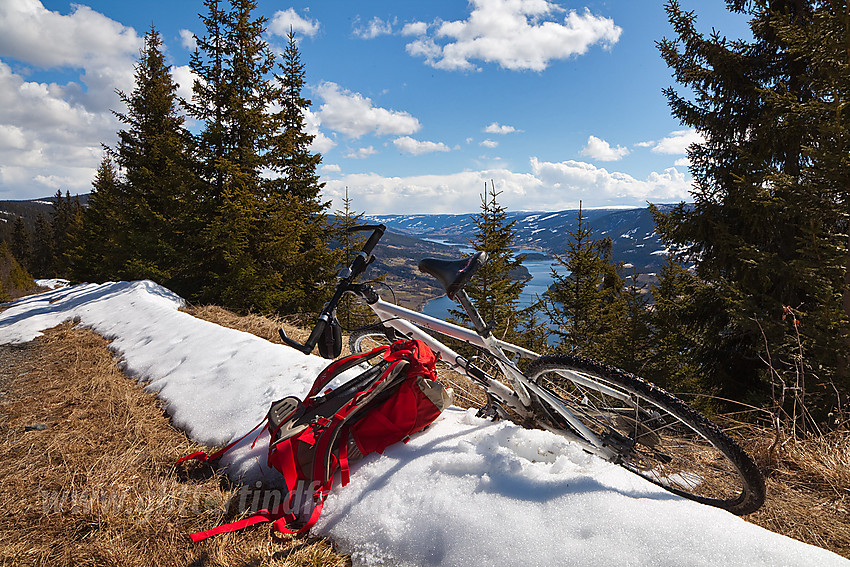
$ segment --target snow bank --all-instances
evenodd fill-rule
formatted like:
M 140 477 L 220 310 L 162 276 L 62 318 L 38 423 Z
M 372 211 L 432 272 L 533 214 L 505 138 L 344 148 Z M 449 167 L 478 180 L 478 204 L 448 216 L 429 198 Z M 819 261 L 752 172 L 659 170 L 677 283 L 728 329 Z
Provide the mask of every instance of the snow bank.
M 568 441 L 546 432 L 526 430 L 509 423 L 491 423 L 459 409 L 449 410 L 423 434 L 354 465 L 350 486 L 332 491 L 315 532 L 332 537 L 357 565 L 490 565 L 661 566 L 744 565 L 748 567 L 805 566 L 850 566 L 849 561 L 827 551 L 769 532 L 726 512 L 676 497 L 624 470 L 585 453 Z M 142 380 L 162 398 L 175 423 L 196 440 L 214 446 L 241 436 L 262 419 L 272 401 L 288 395 L 303 395 L 326 361 L 245 334 L 202 321 L 178 311 L 183 301 L 169 291 L 148 281 L 73 286 L 18 300 L 0 314 L 0 343 L 30 341 L 45 329 L 67 320 L 76 320 L 108 338 L 128 373 Z M 274 483 L 276 475 L 264 467 L 267 436 L 251 449 L 251 435 L 223 462 L 231 476 L 249 482 L 261 478 Z

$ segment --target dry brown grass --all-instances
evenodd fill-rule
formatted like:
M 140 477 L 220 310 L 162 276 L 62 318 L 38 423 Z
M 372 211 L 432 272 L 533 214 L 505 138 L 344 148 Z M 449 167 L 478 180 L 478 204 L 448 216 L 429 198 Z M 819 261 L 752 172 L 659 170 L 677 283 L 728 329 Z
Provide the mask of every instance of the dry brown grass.
M 768 430 L 752 429 L 744 442 L 766 473 L 767 500 L 764 506 L 746 519 L 770 530 L 832 551 L 850 559 L 850 432 L 844 430 L 806 439 L 788 439 L 771 455 L 769 448 L 775 438 Z
M 310 542 L 274 537 L 266 526 L 218 537 L 193 545 L 187 535 L 235 519 L 235 489 L 205 465 L 184 470 L 173 465 L 179 457 L 200 448 L 171 426 L 154 396 L 120 373 L 104 338 L 65 323 L 24 347 L 0 346 L 0 509 L 0 565 L 302 565 L 325 566 L 347 565 L 348 559 L 335 554 L 327 541 Z
M 298 325 L 295 321 L 275 316 L 264 316 L 255 314 L 243 315 L 238 315 L 221 307 L 213 305 L 205 306 L 189 306 L 181 309 L 195 317 L 209 321 L 225 327 L 231 328 L 251 333 L 274 343 L 283 344 L 277 330 L 282 327 L 289 337 L 303 343 L 309 337 L 309 331 L 305 329 L 304 325 Z

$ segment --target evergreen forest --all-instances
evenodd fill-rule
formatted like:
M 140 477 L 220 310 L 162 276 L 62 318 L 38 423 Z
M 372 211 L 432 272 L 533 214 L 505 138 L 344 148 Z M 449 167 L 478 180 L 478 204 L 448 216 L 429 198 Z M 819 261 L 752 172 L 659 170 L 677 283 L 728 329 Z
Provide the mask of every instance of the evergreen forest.
M 675 82 L 663 91 L 673 115 L 704 138 L 689 149 L 693 199 L 670 210 L 653 209 L 657 228 L 670 254 L 652 285 L 611 256 L 611 241 L 596 237 L 580 212 L 576 229 L 566 234 L 556 260 L 563 268 L 548 293 L 528 308 L 517 302 L 525 282 L 513 276 L 524 259 L 512 251 L 513 232 L 498 201 L 498 179 L 484 188 L 470 245 L 489 254 L 490 262 L 469 285 L 468 292 L 498 336 L 541 351 L 549 349 L 594 358 L 636 373 L 676 393 L 688 392 L 690 401 L 707 412 L 739 411 L 807 433 L 846 426 L 850 370 L 850 4 L 831 0 L 727 0 L 728 10 L 748 16 L 753 37 L 747 41 L 698 32 L 698 16 L 671 0 L 666 5 L 671 34 L 656 44 Z M 154 27 L 147 32 L 136 68 L 134 90 L 119 94 L 124 108 L 115 112 L 122 126 L 115 146 L 106 148 L 87 203 L 57 191 L 52 218 L 40 216 L 32 228 L 16 221 L 4 253 L 9 270 L 87 281 L 152 279 L 193 302 L 222 305 L 237 311 L 284 314 L 315 313 L 329 297 L 339 264 L 356 246 L 341 229 L 358 220 L 348 198 L 336 224 L 331 221 L 317 169 L 322 156 L 312 151 L 303 113 L 312 102 L 304 97 L 306 70 L 293 32 L 280 56 L 263 40 L 266 19 L 255 16 L 256 0 L 206 0 L 201 18 L 204 30 L 189 64 L 197 76 L 191 100 L 181 100 L 163 53 L 162 39 Z

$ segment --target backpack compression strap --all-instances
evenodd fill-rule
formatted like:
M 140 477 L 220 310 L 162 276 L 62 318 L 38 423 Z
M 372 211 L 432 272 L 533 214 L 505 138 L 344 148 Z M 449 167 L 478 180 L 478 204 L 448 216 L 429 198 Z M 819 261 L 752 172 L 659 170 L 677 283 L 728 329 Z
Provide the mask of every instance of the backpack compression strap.
M 339 374 L 361 363 L 369 360 L 390 350 L 390 346 L 380 346 L 366 353 L 361 353 L 345 357 L 333 362 L 322 371 L 317 377 L 311 389 L 305 398 L 305 400 L 316 396 L 322 389 L 328 383 Z

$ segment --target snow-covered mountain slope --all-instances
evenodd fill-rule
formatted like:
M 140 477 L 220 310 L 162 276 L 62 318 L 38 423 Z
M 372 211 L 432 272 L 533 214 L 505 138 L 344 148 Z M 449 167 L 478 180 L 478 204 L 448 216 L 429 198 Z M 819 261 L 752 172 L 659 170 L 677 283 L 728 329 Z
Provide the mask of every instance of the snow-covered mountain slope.
M 593 209 L 581 211 L 592 230 L 594 239 L 612 238 L 614 260 L 634 264 L 641 272 L 654 271 L 663 263 L 664 246 L 656 233 L 653 218 L 648 208 L 630 209 Z M 514 222 L 515 242 L 518 249 L 539 251 L 548 254 L 559 254 L 565 252 L 570 232 L 576 230 L 579 210 L 565 210 L 554 212 L 507 212 L 507 222 Z M 420 215 L 377 215 L 367 217 L 370 221 L 384 223 L 390 231 L 447 243 L 466 244 L 475 233 L 476 229 L 472 214 L 424 214 Z M 669 207 L 661 205 L 662 210 Z

